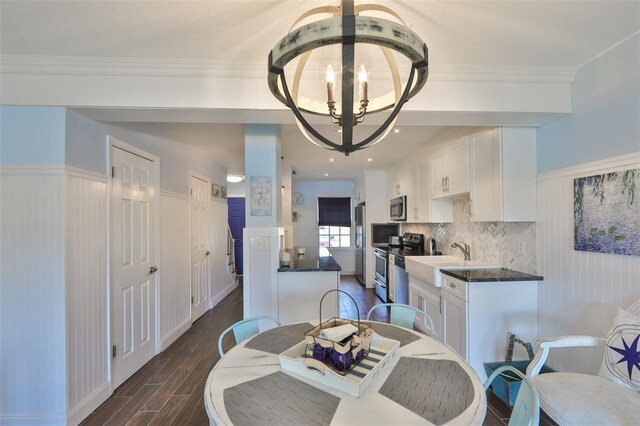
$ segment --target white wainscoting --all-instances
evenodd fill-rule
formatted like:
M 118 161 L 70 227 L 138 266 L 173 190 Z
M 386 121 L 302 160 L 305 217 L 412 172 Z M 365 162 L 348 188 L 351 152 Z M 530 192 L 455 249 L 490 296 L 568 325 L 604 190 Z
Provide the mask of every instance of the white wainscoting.
M 608 332 L 618 306 L 627 306 L 631 301 L 640 297 L 640 257 L 573 251 L 573 182 L 575 178 L 613 171 L 640 167 L 640 153 L 625 156 L 542 174 L 538 178 L 538 271 L 544 278 L 539 287 L 539 336 L 553 336 L 571 334 L 580 334 L 603 336 Z M 601 362 L 602 351 L 586 348 L 551 351 L 550 363 L 552 367 L 564 371 L 597 372 Z
M 318 223 L 317 214 L 315 209 L 305 209 L 297 208 L 294 206 L 292 211 L 297 212 L 297 220 L 292 223 L 293 231 L 293 247 L 312 247 L 317 246 L 319 242 L 318 237 Z
M 329 250 L 334 259 L 342 269 L 340 273 L 342 275 L 355 275 L 355 250 L 352 248 L 339 248 L 335 247 L 333 248 L 329 248 Z
M 216 305 L 237 287 L 234 277 L 230 273 L 228 266 L 227 249 L 228 207 L 225 200 L 221 201 L 214 200 L 210 205 L 209 212 L 210 235 L 211 267 L 211 299 L 212 307 Z
M 65 311 L 65 230 L 64 167 L 3 166 L 0 170 L 0 202 L 1 206 L 0 217 L 0 364 L 2 377 L 0 381 L 0 424 L 32 424 L 63 423 L 67 406 L 66 385 L 67 381 Z
M 2 376 L 0 383 L 0 424 L 77 424 L 110 396 L 110 354 L 108 288 L 108 205 L 107 180 L 105 176 L 70 167 L 44 165 L 40 166 L 1 166 L 0 171 L 0 257 L 2 261 L 0 273 L 0 361 Z M 162 350 L 179 337 L 191 324 L 190 301 L 189 196 L 160 192 L 160 325 Z M 227 211 L 226 204 L 219 202 L 212 207 L 212 261 L 214 273 L 212 296 L 215 304 L 236 287 L 226 268 L 226 249 Z
M 98 177 L 81 172 L 67 170 L 65 189 L 66 209 L 65 219 L 66 251 L 66 279 L 67 350 L 68 380 L 67 390 L 68 400 L 68 424 L 78 424 L 104 401 L 110 394 L 109 381 L 109 341 L 108 286 L 107 277 L 108 265 L 107 186 L 105 177 Z
M 165 349 L 191 326 L 191 320 L 190 247 L 190 209 L 189 196 L 162 191 L 160 195 L 160 263 L 159 267 L 160 297 L 160 322 L 161 350 Z

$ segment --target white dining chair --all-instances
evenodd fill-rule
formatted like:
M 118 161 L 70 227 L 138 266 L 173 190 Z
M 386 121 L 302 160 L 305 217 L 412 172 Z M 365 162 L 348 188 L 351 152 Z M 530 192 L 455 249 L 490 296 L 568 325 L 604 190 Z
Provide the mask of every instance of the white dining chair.
M 431 336 L 433 328 L 433 321 L 427 313 L 410 305 L 394 303 L 382 303 L 374 306 L 370 309 L 367 315 L 367 320 L 369 320 L 373 311 L 379 308 L 386 307 L 391 307 L 390 322 L 391 324 L 400 326 L 408 329 L 413 330 L 415 318 L 416 314 L 424 316 L 429 323 L 429 331 L 427 335 Z
M 218 342 L 218 351 L 221 357 L 225 356 L 222 346 L 223 339 L 229 331 L 233 331 L 234 336 L 237 344 L 259 333 L 259 320 L 269 320 L 274 322 L 279 326 L 282 324 L 276 319 L 270 316 L 256 316 L 239 321 L 224 330 L 219 337 Z

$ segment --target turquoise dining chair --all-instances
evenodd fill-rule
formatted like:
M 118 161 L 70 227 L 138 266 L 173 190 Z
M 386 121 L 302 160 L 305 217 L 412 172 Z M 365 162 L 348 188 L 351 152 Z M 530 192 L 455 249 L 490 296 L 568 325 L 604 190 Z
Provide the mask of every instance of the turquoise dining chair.
M 429 323 L 429 332 L 426 334 L 431 337 L 433 328 L 433 321 L 427 313 L 410 305 L 393 303 L 382 303 L 374 306 L 370 309 L 367 315 L 367 320 L 369 320 L 373 311 L 381 307 L 391 307 L 390 324 L 397 325 L 412 330 L 413 330 L 416 313 L 425 317 Z
M 511 366 L 505 365 L 495 370 L 489 377 L 484 385 L 485 392 L 499 374 L 512 380 L 514 378 L 504 373 L 507 371 L 514 374 L 522 380 L 511 414 L 508 425 L 513 426 L 539 426 L 539 414 L 540 406 L 538 393 L 532 381 L 522 372 Z
M 278 320 L 270 316 L 258 316 L 256 317 L 251 317 L 237 322 L 226 329 L 222 332 L 218 340 L 218 351 L 221 357 L 225 356 L 222 347 L 222 340 L 229 331 L 233 331 L 236 343 L 237 344 L 259 333 L 259 320 L 271 320 L 279 326 L 282 324 Z

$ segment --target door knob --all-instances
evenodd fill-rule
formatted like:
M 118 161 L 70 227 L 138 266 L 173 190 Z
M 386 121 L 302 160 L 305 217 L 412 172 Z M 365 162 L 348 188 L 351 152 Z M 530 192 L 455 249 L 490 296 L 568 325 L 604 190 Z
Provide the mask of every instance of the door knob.
M 149 275 L 153 274 L 154 273 L 158 270 L 156 266 L 151 266 L 149 271 Z
M 210 251 L 206 251 L 206 256 L 209 256 L 210 255 Z

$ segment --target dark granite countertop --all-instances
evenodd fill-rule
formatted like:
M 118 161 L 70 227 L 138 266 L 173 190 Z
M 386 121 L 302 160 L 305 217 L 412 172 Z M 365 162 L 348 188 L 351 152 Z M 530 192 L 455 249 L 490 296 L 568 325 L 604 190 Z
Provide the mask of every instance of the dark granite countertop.
M 281 261 L 278 272 L 303 272 L 326 271 L 341 271 L 341 267 L 330 254 L 327 256 L 320 256 L 317 248 L 311 250 L 309 247 L 305 247 L 305 254 L 301 255 L 297 254 L 297 246 L 292 250 L 287 250 L 291 255 L 290 266 L 283 266 Z
M 459 269 L 453 270 L 441 269 L 441 273 L 467 282 L 486 282 L 509 281 L 542 281 L 543 277 L 504 268 L 489 268 L 487 269 Z

